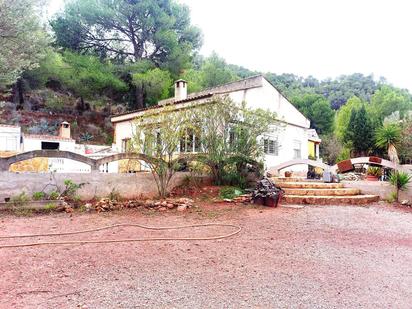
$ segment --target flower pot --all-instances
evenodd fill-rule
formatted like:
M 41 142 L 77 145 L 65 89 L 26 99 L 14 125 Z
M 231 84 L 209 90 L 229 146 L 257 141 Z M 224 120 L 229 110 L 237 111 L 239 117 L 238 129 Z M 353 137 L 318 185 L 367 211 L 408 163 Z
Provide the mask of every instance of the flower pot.
M 266 196 L 264 205 L 270 207 L 276 207 L 277 205 L 277 197 L 267 197 Z
M 265 198 L 261 197 L 256 197 L 258 198 L 255 198 L 253 202 L 255 203 L 253 204 L 261 205 L 265 205 Z
M 279 192 L 276 196 L 272 197 L 266 197 L 265 200 L 265 204 L 263 205 L 270 207 L 276 207 L 280 206 L 280 202 L 283 196 L 283 192 L 281 191 L 279 191 Z
M 377 181 L 380 179 L 376 176 L 370 175 L 367 175 L 366 178 L 367 181 Z

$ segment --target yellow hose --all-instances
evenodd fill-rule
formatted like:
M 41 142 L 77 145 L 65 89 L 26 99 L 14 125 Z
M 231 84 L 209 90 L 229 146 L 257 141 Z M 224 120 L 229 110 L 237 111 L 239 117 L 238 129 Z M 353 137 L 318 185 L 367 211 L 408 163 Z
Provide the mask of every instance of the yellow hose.
M 0 249 L 7 248 L 29 247 L 47 245 L 67 245 L 101 243 L 139 242 L 140 241 L 192 241 L 217 240 L 227 238 L 238 234 L 242 229 L 240 226 L 229 224 L 212 223 L 204 224 L 196 224 L 181 226 L 159 227 L 155 227 L 138 224 L 133 224 L 123 223 L 121 224 L 116 224 L 92 229 L 68 232 L 56 233 L 35 234 L 17 235 L 12 235 L 0 236 L 0 240 L 5 239 L 40 237 L 45 237 L 60 236 L 80 234 L 89 233 L 109 229 L 120 227 L 137 227 L 150 230 L 171 230 L 214 226 L 235 228 L 235 231 L 227 234 L 207 237 L 178 237 L 174 238 L 170 237 L 146 238 L 118 239 L 88 240 L 50 241 L 52 242 L 39 242 L 19 244 L 4 245 L 0 245 Z

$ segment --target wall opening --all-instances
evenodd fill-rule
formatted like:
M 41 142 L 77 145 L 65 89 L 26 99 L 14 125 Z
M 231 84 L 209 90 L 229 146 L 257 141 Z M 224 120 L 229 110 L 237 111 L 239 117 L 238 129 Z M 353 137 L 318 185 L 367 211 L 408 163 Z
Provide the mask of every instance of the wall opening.
M 41 142 L 41 149 L 44 150 L 59 150 L 59 145 L 61 145 L 57 142 Z

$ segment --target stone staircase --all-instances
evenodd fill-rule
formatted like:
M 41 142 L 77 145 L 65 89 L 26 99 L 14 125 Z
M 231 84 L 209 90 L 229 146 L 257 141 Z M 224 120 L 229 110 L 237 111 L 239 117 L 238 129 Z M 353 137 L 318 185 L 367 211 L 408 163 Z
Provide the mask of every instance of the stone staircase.
M 352 188 L 345 188 L 344 183 L 324 183 L 320 181 L 306 180 L 308 179 L 293 177 L 295 178 L 275 177 L 273 179 L 277 185 L 281 187 L 285 192 L 283 199 L 283 203 L 290 204 L 302 204 L 325 205 L 360 205 L 367 204 L 379 201 L 379 196 L 371 195 L 365 195 L 361 193 L 361 190 Z

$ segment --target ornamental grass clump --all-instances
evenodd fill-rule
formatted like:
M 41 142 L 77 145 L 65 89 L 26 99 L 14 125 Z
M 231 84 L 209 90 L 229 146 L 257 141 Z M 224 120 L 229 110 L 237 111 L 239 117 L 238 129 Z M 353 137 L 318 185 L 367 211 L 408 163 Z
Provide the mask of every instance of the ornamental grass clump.
M 408 185 L 412 180 L 412 175 L 410 175 L 404 172 L 400 171 L 395 171 L 389 176 L 389 181 L 395 188 L 396 189 L 395 194 L 396 201 L 399 202 L 399 192 L 407 190 Z

